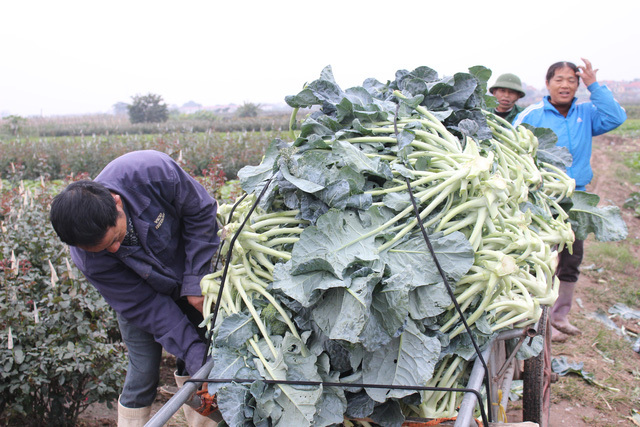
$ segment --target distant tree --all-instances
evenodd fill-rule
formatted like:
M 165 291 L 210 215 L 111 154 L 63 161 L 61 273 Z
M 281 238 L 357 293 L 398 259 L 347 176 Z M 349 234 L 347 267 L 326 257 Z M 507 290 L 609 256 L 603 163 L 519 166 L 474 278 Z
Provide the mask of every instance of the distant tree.
M 203 108 L 202 107 L 202 105 L 191 100 L 184 104 L 183 104 L 182 108 L 199 109 Z
M 260 104 L 257 104 L 246 102 L 236 110 L 236 115 L 239 117 L 257 117 L 260 111 Z
M 18 115 L 11 115 L 4 118 L 5 121 L 4 128 L 7 132 L 15 136 L 21 133 L 24 127 L 27 123 L 26 119 Z
M 128 113 L 128 104 L 124 102 L 118 102 L 112 106 L 114 114 L 117 115 L 124 115 Z
M 168 120 L 169 113 L 167 105 L 163 101 L 162 96 L 150 93 L 143 96 L 137 95 L 132 97 L 133 101 L 131 105 L 128 105 L 129 116 L 131 123 L 158 122 L 164 122 Z
M 218 118 L 214 112 L 205 110 L 200 110 L 188 115 L 189 118 L 192 118 L 197 120 L 214 121 L 218 119 Z

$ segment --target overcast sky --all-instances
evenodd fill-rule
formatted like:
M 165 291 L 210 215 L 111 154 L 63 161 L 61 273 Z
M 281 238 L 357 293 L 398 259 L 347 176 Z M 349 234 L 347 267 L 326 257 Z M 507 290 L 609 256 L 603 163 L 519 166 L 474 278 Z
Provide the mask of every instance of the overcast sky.
M 616 0 L 567 2 L 560 0 L 516 1 L 438 0 L 317 0 L 313 2 L 298 0 L 186 0 L 182 1 L 112 0 L 107 2 L 59 0 L 6 0 L 0 7 L 0 115 L 57 115 L 111 112 L 115 102 L 130 102 L 133 95 L 150 93 L 160 94 L 168 105 L 180 105 L 192 100 L 205 106 L 232 103 L 277 103 L 298 92 L 304 84 L 317 78 L 325 65 L 331 65 L 336 79 L 342 88 L 360 85 L 369 76 L 385 82 L 394 78 L 395 71 L 427 65 L 445 76 L 482 64 L 493 71 L 492 83 L 500 73 L 511 72 L 520 76 L 524 83 L 543 89 L 546 70 L 554 61 L 565 60 L 581 63 L 581 56 L 592 60 L 599 80 L 632 80 L 640 77 L 640 25 L 640 1 Z

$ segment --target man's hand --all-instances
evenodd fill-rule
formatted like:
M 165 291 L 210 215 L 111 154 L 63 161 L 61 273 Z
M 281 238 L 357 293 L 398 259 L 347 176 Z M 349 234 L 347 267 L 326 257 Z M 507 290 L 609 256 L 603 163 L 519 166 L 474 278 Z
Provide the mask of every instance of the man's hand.
M 203 312 L 203 308 L 204 296 L 187 296 L 187 298 L 188 302 L 200 312 L 202 313 Z
M 584 83 L 587 87 L 596 81 L 596 74 L 599 69 L 594 70 L 590 61 L 584 58 L 581 58 L 585 65 L 577 67 L 582 71 L 575 73 L 580 77 L 581 77 Z

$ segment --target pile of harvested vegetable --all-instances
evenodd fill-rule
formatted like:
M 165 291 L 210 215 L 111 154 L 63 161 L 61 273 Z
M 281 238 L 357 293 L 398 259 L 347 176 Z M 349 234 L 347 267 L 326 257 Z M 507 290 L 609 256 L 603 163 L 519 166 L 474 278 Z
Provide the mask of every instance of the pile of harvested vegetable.
M 574 182 L 561 170 L 571 159 L 546 132 L 514 127 L 487 111 L 486 83 L 491 71 L 481 66 L 442 79 L 429 67 L 397 71 L 395 80 L 384 83 L 368 78 L 362 86 L 341 90 L 327 66 L 319 78 L 285 101 L 293 108 L 291 141 L 273 140 L 260 165 L 246 167 L 238 173 L 246 196 L 236 204 L 219 207 L 219 220 L 222 225 L 224 267 L 202 280 L 207 322 L 214 320 L 211 352 L 214 364 L 210 379 L 252 379 L 256 382 L 209 383 L 209 392 L 216 393 L 219 407 L 227 425 L 333 425 L 366 418 L 382 425 L 399 425 L 409 416 L 432 418 L 455 416 L 462 393 L 438 391 L 268 383 L 260 380 L 279 380 L 404 386 L 465 387 L 476 351 L 445 286 L 450 285 L 476 342 L 482 347 L 500 330 L 536 323 L 543 305 L 552 305 L 557 295 L 555 272 L 558 251 L 573 242 L 574 234 L 563 203 L 574 194 Z M 311 107 L 313 112 L 297 127 L 296 109 Z M 433 247 L 437 264 L 428 248 Z

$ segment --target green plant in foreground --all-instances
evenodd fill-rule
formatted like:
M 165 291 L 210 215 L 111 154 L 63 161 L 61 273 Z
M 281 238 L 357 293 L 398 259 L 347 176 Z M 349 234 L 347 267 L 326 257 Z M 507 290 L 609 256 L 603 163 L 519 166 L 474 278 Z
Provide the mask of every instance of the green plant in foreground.
M 94 402 L 104 402 L 109 404 L 117 399 L 126 367 L 124 347 L 119 343 L 119 334 L 114 313 L 94 288 L 84 280 L 70 263 L 65 246 L 58 239 L 48 221 L 48 207 L 51 197 L 44 188 L 27 188 L 14 182 L 12 187 L 4 185 L 1 191 L 2 234 L 0 240 L 0 420 L 7 425 L 22 425 L 33 426 L 50 425 L 75 426 L 79 414 Z
M 297 130 L 290 130 L 291 142 L 273 140 L 259 166 L 246 166 L 237 174 L 247 197 L 236 206 L 220 205 L 219 220 L 223 227 L 221 254 L 229 263 L 201 281 L 207 315 L 215 302 L 217 314 L 211 351 L 214 363 L 210 378 L 296 379 L 399 386 L 464 387 L 475 353 L 470 336 L 482 347 L 501 329 L 530 325 L 539 318 L 544 305 L 552 305 L 557 295 L 556 251 L 573 242 L 574 231 L 610 240 L 623 239 L 626 232 L 617 210 L 596 208 L 597 200 L 586 192 L 574 192 L 574 183 L 562 170 L 563 154 L 545 131 L 513 126 L 482 109 L 486 73 L 482 66 L 437 82 L 435 72 L 427 67 L 396 72 L 397 81 L 382 84 L 368 79 L 365 86 L 341 91 L 328 66 L 319 78 L 286 102 L 294 108 L 320 105 L 323 110 L 308 117 Z M 252 384 L 209 384 L 209 391 L 217 393 L 219 409 L 229 426 L 269 422 L 280 425 L 332 425 L 346 418 L 370 418 L 381 424 L 401 424 L 407 416 L 434 418 L 455 416 L 461 394 L 442 390 L 418 392 L 405 389 L 311 387 L 256 383 Z M 415 217 L 420 217 L 443 272 L 470 328 L 467 333 Z M 569 215 L 561 205 L 569 196 L 573 202 Z M 575 230 L 568 222 L 574 212 Z M 256 196 L 267 191 L 256 206 Z
M 224 289 L 220 283 L 224 270 L 208 275 L 202 282 L 206 310 L 219 299 L 211 377 L 291 378 L 410 386 L 463 387 L 475 352 L 422 237 L 414 209 L 418 212 L 473 334 L 482 346 L 500 329 L 529 325 L 539 318 L 542 305 L 552 305 L 557 293 L 553 275 L 556 245 L 570 244 L 574 238 L 559 201 L 573 194 L 572 181 L 554 165 L 538 162 L 538 139 L 526 128 L 515 129 L 489 113 L 465 111 L 450 127 L 420 103 L 422 97 L 391 89 L 377 104 L 362 87 L 357 97 L 329 98 L 323 89 L 339 92 L 326 68 L 321 82 L 315 82 L 289 104 L 331 99 L 336 105 L 325 106 L 326 114 L 307 118 L 293 142 L 273 141 L 260 165 L 242 169 L 238 175 L 248 197 L 237 206 L 220 206 L 219 215 L 224 237 L 221 255 L 231 254 Z M 244 417 L 260 420 L 267 418 L 284 425 L 329 425 L 348 417 L 391 417 L 396 423 L 410 415 L 431 418 L 455 415 L 460 395 L 441 391 L 415 393 L 409 390 L 306 388 L 304 393 L 292 385 L 251 386 L 215 385 L 219 406 L 228 425 L 241 425 Z M 451 85 L 467 86 L 467 99 L 449 99 L 461 107 L 480 102 L 474 89 L 484 91 L 472 75 L 459 75 Z M 251 212 L 255 197 L 268 178 L 274 181 L 261 204 Z M 253 415 L 231 410 L 239 404 L 255 408 Z M 429 72 L 421 68 L 411 76 L 417 81 Z M 353 404 L 367 406 L 360 411 L 349 411 Z M 354 99 L 369 100 L 366 104 L 351 104 Z M 408 187 L 416 200 L 416 208 L 411 204 Z M 451 129 L 466 129 L 469 133 L 455 134 Z M 427 88 L 414 82 L 410 88 Z M 247 226 L 237 233 L 245 218 Z

